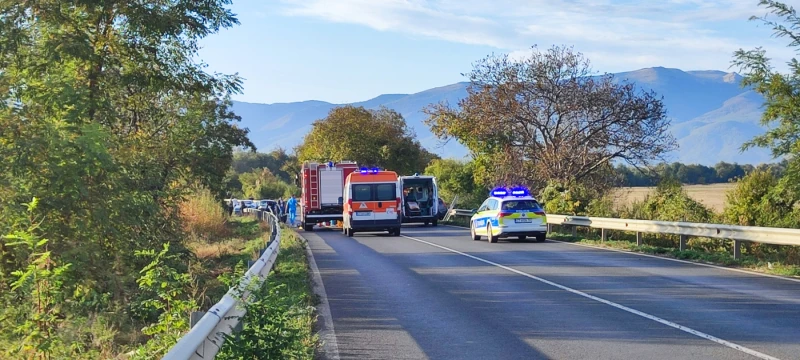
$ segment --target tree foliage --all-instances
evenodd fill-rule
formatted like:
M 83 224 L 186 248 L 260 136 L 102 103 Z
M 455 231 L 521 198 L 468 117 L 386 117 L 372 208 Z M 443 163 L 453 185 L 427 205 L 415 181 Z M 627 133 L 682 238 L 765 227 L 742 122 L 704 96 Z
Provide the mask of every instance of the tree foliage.
M 470 162 L 466 162 L 450 159 L 434 159 L 425 169 L 424 173 L 436 177 L 439 190 L 439 194 L 445 201 L 449 202 L 453 200 L 457 194 L 458 198 L 457 204 L 458 208 L 476 208 L 481 204 L 488 194 L 488 190 L 476 182 L 474 178 L 474 163 Z
M 270 199 L 285 198 L 297 193 L 297 189 L 277 177 L 266 168 L 254 169 L 249 172 L 241 174 L 239 178 L 242 185 L 242 193 L 245 198 L 264 199 Z
M 47 239 L 50 258 L 57 264 L 73 264 L 64 274 L 64 305 L 70 311 L 116 312 L 129 309 L 137 291 L 135 274 L 148 263 L 133 253 L 157 249 L 169 243 L 170 252 L 184 252 L 177 207 L 188 190 L 199 184 L 220 193 L 236 147 L 252 147 L 245 130 L 234 125 L 239 118 L 230 111 L 230 95 L 241 90 L 239 77 L 205 73 L 204 64 L 195 61 L 200 39 L 238 22 L 227 8 L 231 0 L 163 0 L 147 2 L 127 0 L 54 0 L 20 1 L 0 0 L 0 159 L 0 233 L 12 233 L 21 227 L 27 215 L 24 203 L 35 197 L 41 200 L 33 215 L 43 220 L 34 235 Z M 5 275 L 25 267 L 25 254 L 3 251 L 0 257 L 0 287 L 5 291 L 11 278 Z M 133 312 L 114 318 L 115 321 L 138 321 Z
M 467 147 L 476 159 L 479 175 L 485 183 L 522 183 L 541 188 L 551 179 L 564 183 L 576 181 L 596 187 L 607 186 L 612 160 L 623 161 L 635 166 L 645 166 L 677 147 L 668 130 L 670 124 L 662 102 L 654 93 L 640 91 L 631 83 L 617 81 L 610 75 L 594 76 L 588 61 L 583 55 L 568 47 L 553 47 L 544 52 L 534 49 L 527 58 L 516 62 L 506 55 L 487 57 L 477 63 L 469 76 L 468 96 L 455 109 L 444 103 L 427 107 L 428 121 L 435 135 L 443 139 L 456 139 Z
M 297 151 L 299 161 L 311 160 L 316 161 L 352 161 L 369 166 L 377 166 L 395 171 L 401 174 L 411 174 L 422 171 L 437 156 L 425 150 L 417 140 L 414 132 L 407 125 L 402 115 L 393 110 L 385 108 L 373 110 L 348 105 L 332 109 L 326 118 L 314 122 L 312 131 L 307 134 Z
M 789 72 L 784 74 L 776 72 L 762 47 L 751 50 L 739 50 L 734 54 L 733 66 L 740 68 L 744 76 L 743 86 L 750 87 L 765 98 L 764 111 L 760 122 L 769 128 L 764 134 L 756 137 L 742 146 L 743 150 L 753 147 L 766 147 L 771 149 L 774 156 L 789 159 L 785 173 L 780 179 L 764 173 L 755 173 L 742 181 L 733 196 L 740 195 L 740 199 L 732 199 L 732 208 L 726 211 L 727 220 L 738 223 L 757 224 L 768 226 L 777 226 L 781 224 L 797 226 L 797 210 L 800 205 L 800 95 L 800 62 L 794 57 L 788 62 Z M 793 7 L 777 1 L 763 0 L 758 3 L 768 10 L 768 14 L 761 17 L 754 16 L 750 19 L 760 21 L 773 29 L 776 37 L 789 39 L 789 47 L 800 48 L 800 18 Z M 754 214 L 744 214 L 744 207 L 751 207 L 758 212 Z
M 639 169 L 623 165 L 616 166 L 614 170 L 621 178 L 621 184 L 627 186 L 655 186 L 662 180 L 666 178 L 673 178 L 686 185 L 725 183 L 734 182 L 757 169 L 769 172 L 777 177 L 781 177 L 787 170 L 789 164 L 787 160 L 776 163 L 755 165 L 720 162 L 713 167 L 696 164 L 684 164 L 676 162 L 670 163 L 661 163 L 651 167 Z

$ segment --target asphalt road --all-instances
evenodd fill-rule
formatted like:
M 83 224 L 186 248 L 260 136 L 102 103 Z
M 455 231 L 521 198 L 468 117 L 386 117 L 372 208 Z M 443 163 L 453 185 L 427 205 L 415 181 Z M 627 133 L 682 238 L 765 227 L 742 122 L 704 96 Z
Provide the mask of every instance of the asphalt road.
M 308 241 L 325 287 L 340 359 L 726 359 L 800 359 L 800 282 L 548 241 L 544 243 L 478 242 L 470 240 L 467 229 L 440 227 L 404 227 L 401 238 L 380 234 L 358 234 L 351 239 L 332 229 L 301 233 Z

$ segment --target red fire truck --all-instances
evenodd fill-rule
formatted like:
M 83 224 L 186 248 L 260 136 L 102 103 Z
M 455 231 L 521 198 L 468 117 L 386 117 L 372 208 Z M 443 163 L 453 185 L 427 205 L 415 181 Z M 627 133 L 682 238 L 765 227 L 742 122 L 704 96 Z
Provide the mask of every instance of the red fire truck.
M 301 207 L 301 217 L 300 221 L 305 231 L 313 230 L 314 225 L 320 222 L 334 220 L 343 221 L 343 196 L 344 182 L 347 176 L 354 171 L 358 171 L 358 166 L 355 162 L 345 161 L 336 163 L 332 162 L 324 163 L 310 162 L 303 162 L 301 172 L 302 176 L 301 183 L 302 194 L 300 203 Z

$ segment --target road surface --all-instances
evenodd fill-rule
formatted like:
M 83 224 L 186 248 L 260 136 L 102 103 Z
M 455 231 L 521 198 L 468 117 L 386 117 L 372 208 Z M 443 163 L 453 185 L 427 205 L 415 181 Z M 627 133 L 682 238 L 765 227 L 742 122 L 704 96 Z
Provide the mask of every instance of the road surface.
M 334 229 L 300 233 L 308 240 L 326 291 L 338 351 L 327 353 L 328 358 L 359 359 L 782 359 L 800 359 L 800 282 L 550 241 L 543 243 L 526 243 L 471 241 L 467 229 L 440 227 L 404 227 L 401 238 L 380 234 L 358 234 L 350 239 Z

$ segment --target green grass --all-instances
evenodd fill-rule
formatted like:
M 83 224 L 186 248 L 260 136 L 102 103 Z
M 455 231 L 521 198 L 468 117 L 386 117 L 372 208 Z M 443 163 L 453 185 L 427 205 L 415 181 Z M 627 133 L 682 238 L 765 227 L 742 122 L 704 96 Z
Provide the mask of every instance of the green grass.
M 640 246 L 633 241 L 627 240 L 609 240 L 603 241 L 590 235 L 586 237 L 559 233 L 552 233 L 547 236 L 550 239 L 612 249 L 623 250 L 678 259 L 710 264 L 747 269 L 770 274 L 794 277 L 800 276 L 800 266 L 782 263 L 780 259 L 765 259 L 752 255 L 744 255 L 739 259 L 735 259 L 730 252 L 720 249 L 713 249 L 713 247 L 705 246 L 712 249 L 711 251 L 699 249 L 703 247 L 700 243 L 720 243 L 720 240 L 702 239 L 692 239 L 695 243 L 693 248 L 682 251 L 674 247 L 644 244 Z M 657 241 L 663 244 L 664 241 Z
M 229 237 L 212 241 L 205 241 L 197 237 L 187 245 L 195 255 L 197 260 L 192 264 L 191 273 L 196 276 L 199 286 L 204 292 L 199 302 L 203 310 L 216 303 L 230 288 L 219 279 L 220 275 L 232 274 L 237 265 L 242 264 L 246 267 L 247 261 L 257 258 L 258 251 L 265 243 L 265 230 L 254 217 L 244 216 L 246 217 L 231 217 L 227 224 Z
M 253 292 L 248 305 L 242 331 L 229 339 L 223 347 L 216 359 L 313 359 L 318 337 L 313 332 L 315 303 L 305 248 L 306 244 L 293 230 L 282 226 L 280 251 L 273 269 L 262 287 Z

